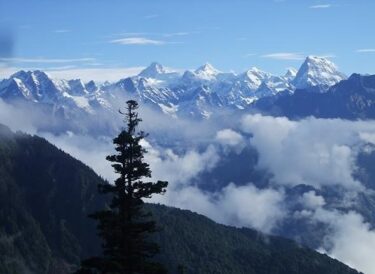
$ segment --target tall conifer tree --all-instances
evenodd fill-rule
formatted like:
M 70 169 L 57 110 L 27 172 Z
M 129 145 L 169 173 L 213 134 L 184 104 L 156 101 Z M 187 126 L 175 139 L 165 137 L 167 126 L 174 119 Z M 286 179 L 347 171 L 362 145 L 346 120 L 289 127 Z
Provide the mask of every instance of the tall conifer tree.
M 151 177 L 151 171 L 148 164 L 144 162 L 144 154 L 146 150 L 141 146 L 140 141 L 147 136 L 143 131 L 136 131 L 138 125 L 141 120 L 136 111 L 139 103 L 130 99 L 127 103 L 126 113 L 119 112 L 125 116 L 126 129 L 123 129 L 113 141 L 117 153 L 106 157 L 111 162 L 115 171 L 119 176 L 113 184 L 99 185 L 99 192 L 112 194 L 112 200 L 108 208 L 97 212 L 89 216 L 98 221 L 99 234 L 103 242 L 103 255 L 99 257 L 92 257 L 82 262 L 81 268 L 77 273 L 149 274 L 167 273 L 161 264 L 152 261 L 152 257 L 158 253 L 159 249 L 158 245 L 150 241 L 150 234 L 156 231 L 156 223 L 150 219 L 151 215 L 144 212 L 144 198 L 149 198 L 154 194 L 163 194 L 168 183 L 164 181 L 151 182 L 143 180 Z

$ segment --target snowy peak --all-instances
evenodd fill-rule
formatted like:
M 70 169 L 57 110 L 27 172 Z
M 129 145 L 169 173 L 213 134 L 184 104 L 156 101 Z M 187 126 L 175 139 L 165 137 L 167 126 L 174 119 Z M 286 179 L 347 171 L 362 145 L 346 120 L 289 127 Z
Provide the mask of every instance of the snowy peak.
M 33 71 L 25 71 L 21 70 L 11 75 L 9 79 L 3 81 L 1 87 L 0 87 L 3 91 L 2 93 L 9 97 L 16 98 L 21 98 L 35 101 L 44 100 L 53 100 L 57 89 L 54 83 L 45 72 L 37 70 Z M 7 89 L 7 86 L 12 86 L 12 88 Z
M 152 63 L 138 74 L 138 76 L 146 78 L 158 78 L 156 77 L 162 74 L 168 73 L 168 71 L 160 64 L 156 62 L 154 62 Z
M 178 116 L 207 117 L 219 107 L 228 107 L 238 109 L 246 109 L 248 105 L 259 99 L 269 96 L 274 96 L 280 93 L 294 93 L 296 88 L 312 91 L 323 92 L 346 77 L 339 72 L 334 64 L 325 58 L 308 56 L 298 71 L 291 68 L 284 75 L 276 76 L 254 67 L 240 74 L 221 72 L 208 63 L 201 66 L 195 70 L 186 70 L 183 75 L 178 71 L 172 71 L 155 62 L 151 64 L 136 76 L 124 78 L 115 83 L 97 86 L 95 82 L 83 83 L 80 79 L 70 80 L 51 80 L 48 75 L 41 71 L 19 71 L 10 78 L 0 82 L 0 98 L 7 100 L 21 99 L 37 103 L 52 105 L 54 109 L 63 109 L 87 113 L 93 113 L 99 108 L 107 110 L 111 109 L 111 105 L 119 94 L 126 94 L 139 100 L 160 108 L 163 112 Z
M 194 74 L 199 78 L 207 80 L 211 80 L 215 78 L 221 72 L 215 68 L 210 64 L 209 63 L 205 63 L 205 64 L 201 66 L 194 71 Z
M 39 70 L 31 71 L 26 71 L 23 70 L 19 71 L 10 76 L 10 78 L 16 78 L 26 83 L 32 84 L 31 83 L 37 84 L 42 83 L 46 81 L 51 81 L 51 80 L 48 75 L 44 72 Z
M 255 90 L 260 87 L 261 83 L 272 76 L 268 73 L 258 69 L 259 68 L 253 67 L 246 72 L 245 72 L 242 78 L 244 78 L 244 80 L 248 86 L 251 90 Z
M 296 76 L 298 72 L 297 69 L 293 68 L 288 68 L 287 72 L 285 73 L 284 78 L 285 78 L 290 81 L 292 81 Z
M 293 82 L 294 86 L 299 89 L 309 88 L 315 86 L 321 86 L 327 88 L 335 84 L 344 79 L 346 79 L 345 75 L 338 71 L 337 66 L 326 58 L 313 56 L 309 56 L 302 65 L 299 70 Z
M 197 74 L 204 73 L 212 75 L 215 75 L 219 73 L 220 71 L 215 68 L 210 64 L 209 63 L 205 63 L 205 64 L 196 69 L 195 72 Z
M 251 67 L 246 73 L 246 74 L 249 78 L 249 79 L 254 77 L 259 80 L 264 80 L 270 77 L 270 73 L 265 72 L 255 67 Z

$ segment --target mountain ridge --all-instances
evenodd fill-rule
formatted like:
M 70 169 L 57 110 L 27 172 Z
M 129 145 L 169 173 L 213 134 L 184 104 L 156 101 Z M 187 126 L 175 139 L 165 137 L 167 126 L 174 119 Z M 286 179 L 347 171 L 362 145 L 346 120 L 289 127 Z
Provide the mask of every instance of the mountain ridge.
M 52 80 L 46 73 L 39 71 L 21 71 L 14 74 L 9 78 L 0 82 L 0 98 L 10 101 L 15 99 L 53 105 L 53 109 L 63 109 L 67 112 L 71 109 L 88 113 L 94 113 L 98 110 L 106 110 L 111 104 L 114 94 L 120 94 L 135 98 L 158 109 L 166 114 L 191 118 L 209 118 L 216 108 L 244 109 L 254 102 L 262 98 L 271 97 L 284 92 L 292 94 L 297 87 L 313 87 L 320 92 L 325 92 L 327 88 L 345 78 L 343 74 L 339 72 L 334 64 L 326 59 L 319 57 L 308 57 L 297 72 L 289 69 L 285 75 L 279 76 L 264 72 L 254 67 L 242 73 L 221 72 L 207 63 L 193 71 L 187 70 L 183 73 L 170 70 L 155 62 L 151 64 L 135 76 L 124 78 L 112 84 L 98 85 L 93 81 L 84 84 L 80 79 L 66 80 Z

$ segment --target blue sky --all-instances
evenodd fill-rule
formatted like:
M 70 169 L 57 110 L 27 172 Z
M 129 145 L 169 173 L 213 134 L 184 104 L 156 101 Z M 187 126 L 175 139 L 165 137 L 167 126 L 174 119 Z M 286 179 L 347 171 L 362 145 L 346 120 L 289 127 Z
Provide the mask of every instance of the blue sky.
M 175 68 L 194 68 L 206 62 L 211 63 L 220 70 L 241 72 L 253 66 L 281 75 L 288 67 L 298 67 L 306 55 L 315 55 L 328 56 L 347 74 L 354 72 L 375 73 L 375 18 L 373 14 L 375 10 L 375 1 L 371 0 L 218 0 L 191 0 L 187 1 L 173 0 L 140 0 L 136 1 L 116 0 L 76 0 L 52 1 L 0 0 L 0 37 L 2 44 L 6 39 L 13 38 L 13 48 L 11 56 L 1 45 L 0 56 L 12 69 L 25 68 L 38 68 L 49 70 L 71 71 L 73 75 L 81 70 L 99 71 L 106 69 L 135 71 L 153 61 L 157 61 L 167 66 Z

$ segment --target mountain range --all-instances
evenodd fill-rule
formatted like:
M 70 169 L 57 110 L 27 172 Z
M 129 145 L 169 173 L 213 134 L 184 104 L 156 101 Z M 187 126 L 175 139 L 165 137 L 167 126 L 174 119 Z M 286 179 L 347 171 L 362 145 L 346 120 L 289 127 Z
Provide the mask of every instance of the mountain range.
M 366 119 L 375 119 L 375 75 L 365 75 L 353 74 L 346 80 L 342 81 L 335 85 L 329 88 L 327 92 L 323 93 L 310 93 L 303 90 L 297 90 L 291 95 L 286 94 L 265 98 L 259 100 L 249 107 L 252 111 L 259 112 L 269 115 L 276 116 L 284 116 L 293 119 L 297 119 L 312 116 L 319 118 L 339 118 L 351 120 Z
M 263 98 L 272 98 L 281 94 L 293 95 L 297 89 L 317 93 L 326 93 L 328 88 L 347 78 L 331 61 L 321 57 L 308 56 L 299 70 L 290 69 L 282 76 L 277 76 L 260 70 L 254 67 L 242 73 L 221 72 L 208 63 L 194 70 L 187 70 L 182 73 L 168 69 L 157 63 L 153 63 L 135 76 L 122 79 L 117 82 L 99 85 L 92 81 L 84 84 L 80 79 L 68 80 L 60 80 L 52 79 L 43 71 L 20 71 L 1 81 L 0 86 L 0 98 L 8 102 L 25 102 L 46 109 L 51 116 L 73 121 L 79 117 L 91 117 L 103 113 L 112 113 L 115 103 L 124 98 L 134 98 L 164 113 L 174 116 L 201 119 L 209 118 L 213 114 L 224 108 L 239 110 L 246 109 L 255 102 Z

